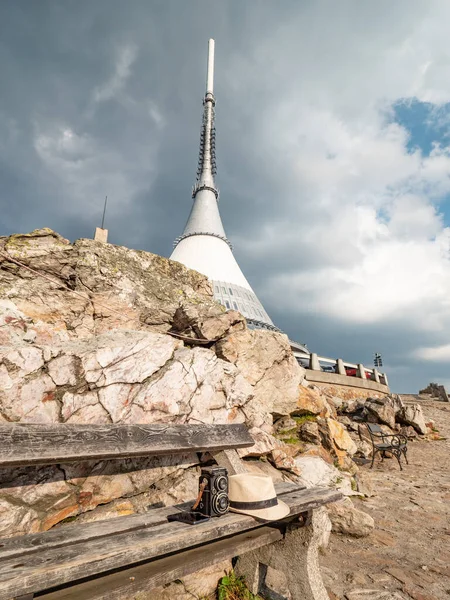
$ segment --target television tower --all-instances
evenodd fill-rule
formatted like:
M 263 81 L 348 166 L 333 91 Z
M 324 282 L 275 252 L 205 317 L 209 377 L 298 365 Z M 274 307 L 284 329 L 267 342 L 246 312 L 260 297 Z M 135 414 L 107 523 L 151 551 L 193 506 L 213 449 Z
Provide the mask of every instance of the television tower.
M 244 315 L 250 327 L 280 331 L 273 323 L 242 272 L 232 252 L 232 246 L 225 233 L 218 208 L 219 192 L 215 182 L 216 168 L 215 141 L 215 97 L 213 92 L 214 74 L 214 40 L 210 39 L 208 45 L 206 91 L 203 102 L 203 116 L 201 128 L 199 157 L 196 181 L 192 191 L 193 205 L 182 235 L 175 240 L 173 253 L 170 258 L 207 276 L 212 281 L 215 299 L 228 309 L 235 309 Z

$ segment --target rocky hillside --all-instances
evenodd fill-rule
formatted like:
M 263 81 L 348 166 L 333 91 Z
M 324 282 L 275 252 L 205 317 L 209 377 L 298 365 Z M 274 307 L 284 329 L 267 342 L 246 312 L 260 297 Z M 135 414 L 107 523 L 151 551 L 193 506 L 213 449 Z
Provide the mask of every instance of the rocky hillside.
M 304 372 L 294 359 L 286 335 L 248 329 L 244 318 L 236 311 L 227 311 L 213 300 L 211 287 L 206 278 L 173 261 L 148 253 L 82 239 L 72 244 L 51 230 L 45 229 L 26 234 L 0 238 L 0 422 L 131 423 L 246 423 L 255 441 L 255 446 L 241 452 L 250 469 L 260 469 L 276 478 L 302 479 L 309 485 L 343 479 L 335 465 L 352 475 L 357 467 L 350 458 L 359 448 L 337 416 L 342 400 L 323 393 L 304 380 Z M 140 511 L 156 501 L 169 504 L 195 497 L 200 460 L 196 453 L 182 457 L 166 457 L 0 470 L 0 535 L 7 536 L 49 529 L 62 521 L 100 519 Z

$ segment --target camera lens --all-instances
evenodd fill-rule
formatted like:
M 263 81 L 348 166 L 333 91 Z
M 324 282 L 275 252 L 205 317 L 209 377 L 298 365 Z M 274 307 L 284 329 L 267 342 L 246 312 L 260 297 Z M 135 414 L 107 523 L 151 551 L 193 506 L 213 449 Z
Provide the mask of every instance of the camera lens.
M 218 514 L 223 514 L 227 512 L 228 510 L 229 503 L 228 501 L 228 497 L 226 493 L 221 493 L 217 494 L 213 499 L 213 505 L 214 511 Z
M 225 491 L 227 488 L 227 479 L 225 476 L 222 476 L 218 477 L 215 483 L 216 487 L 217 490 L 221 491 Z
M 224 495 L 222 498 L 221 496 L 218 502 L 218 503 L 221 509 L 225 509 L 226 508 L 228 503 L 227 504 L 227 499 Z

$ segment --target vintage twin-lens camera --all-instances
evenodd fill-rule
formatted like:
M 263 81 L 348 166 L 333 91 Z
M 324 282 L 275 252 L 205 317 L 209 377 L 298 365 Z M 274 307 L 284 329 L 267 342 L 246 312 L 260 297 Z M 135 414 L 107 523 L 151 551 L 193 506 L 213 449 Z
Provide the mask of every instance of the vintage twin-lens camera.
M 189 512 L 183 511 L 167 516 L 168 521 L 178 521 L 194 525 L 209 520 L 210 517 L 218 517 L 227 513 L 229 508 L 228 491 L 228 476 L 226 468 L 216 467 L 208 467 L 202 469 L 199 481 L 199 492 L 196 500 Z
M 226 469 L 221 467 L 207 467 L 202 469 L 199 481 L 199 496 L 201 492 L 200 500 L 197 506 L 193 507 L 192 510 L 197 511 L 203 515 L 210 517 L 221 516 L 227 513 L 229 508 L 228 491 L 228 474 Z

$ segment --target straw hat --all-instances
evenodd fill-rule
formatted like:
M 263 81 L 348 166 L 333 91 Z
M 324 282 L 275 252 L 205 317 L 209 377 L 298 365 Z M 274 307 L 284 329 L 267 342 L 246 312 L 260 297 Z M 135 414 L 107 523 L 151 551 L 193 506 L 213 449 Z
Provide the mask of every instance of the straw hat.
M 273 482 L 270 476 L 246 473 L 229 476 L 229 499 L 230 511 L 244 514 L 268 521 L 279 520 L 287 516 L 291 509 L 283 502 L 277 499 Z

